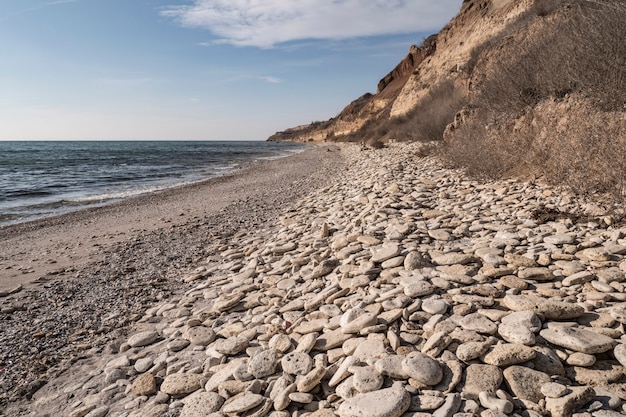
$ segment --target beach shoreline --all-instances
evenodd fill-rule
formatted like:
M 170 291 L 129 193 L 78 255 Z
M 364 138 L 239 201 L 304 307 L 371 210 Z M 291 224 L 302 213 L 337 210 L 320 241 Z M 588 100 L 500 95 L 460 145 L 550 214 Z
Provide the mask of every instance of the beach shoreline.
M 242 176 L 241 191 L 232 180 L 226 186 L 236 197 L 214 215 L 191 217 L 107 246 L 102 259 L 72 273 L 75 278 L 52 280 L 0 300 L 0 415 L 13 417 L 62 415 L 96 417 L 188 417 L 213 413 L 262 417 L 274 411 L 280 416 L 342 417 L 392 415 L 483 415 L 501 408 L 519 415 L 571 415 L 560 412 L 563 402 L 574 401 L 570 408 L 590 413 L 601 407 L 607 416 L 626 411 L 626 348 L 623 321 L 626 298 L 626 227 L 612 227 L 602 218 L 550 218 L 536 215 L 550 211 L 572 215 L 586 210 L 571 193 L 536 182 L 474 180 L 457 170 L 446 169 L 437 157 L 425 155 L 423 144 L 392 144 L 378 151 L 345 144 L 316 149 L 295 158 L 261 166 Z M 381 401 L 388 413 L 369 413 L 368 401 Z M 552 388 L 574 392 L 556 399 L 542 392 Z
M 229 205 L 253 193 L 270 193 L 272 187 L 286 186 L 292 177 L 296 180 L 314 171 L 315 165 L 327 147 L 313 147 L 301 153 L 276 159 L 253 162 L 244 165 L 234 172 L 196 182 L 141 195 L 96 207 L 90 207 L 50 217 L 0 227 L 0 294 L 13 291 L 62 276 L 66 277 L 90 263 L 101 261 L 107 247 L 133 239 L 136 235 L 161 229 L 183 226 L 203 218 L 213 216 Z M 295 165 L 294 176 L 288 174 L 291 165 Z
M 7 227 L 0 231 L 0 405 L 28 399 L 33 391 L 52 376 L 59 374 L 81 357 L 81 352 L 96 347 L 113 346 L 150 304 L 170 297 L 186 288 L 183 276 L 216 254 L 218 250 L 243 235 L 255 233 L 281 214 L 289 204 L 316 188 L 320 188 L 342 165 L 342 156 L 337 145 L 315 147 L 284 158 L 254 163 L 231 174 L 188 185 L 130 199 L 105 206 Z

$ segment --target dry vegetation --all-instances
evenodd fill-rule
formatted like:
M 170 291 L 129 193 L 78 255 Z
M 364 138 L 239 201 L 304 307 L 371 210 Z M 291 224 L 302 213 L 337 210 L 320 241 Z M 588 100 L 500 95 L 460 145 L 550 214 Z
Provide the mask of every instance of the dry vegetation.
M 607 192 L 623 199 L 626 191 L 626 52 L 626 3 L 615 0 L 576 1 L 539 0 L 531 10 L 538 18 L 520 17 L 529 23 L 512 36 L 504 37 L 492 45 L 483 45 L 475 52 L 475 66 L 472 70 L 470 104 L 461 114 L 460 120 L 446 136 L 445 157 L 456 165 L 464 166 L 472 174 L 493 177 L 514 174 L 540 176 L 551 182 L 569 185 L 581 193 Z
M 428 94 L 417 107 L 407 114 L 403 116 L 391 118 L 387 116 L 368 120 L 360 130 L 341 139 L 348 141 L 361 141 L 376 149 L 381 148 L 383 143 L 390 140 L 403 142 L 414 141 L 429 142 L 442 140 L 445 129 L 454 119 L 455 115 L 465 104 L 465 95 L 451 80 L 442 83 L 430 89 Z

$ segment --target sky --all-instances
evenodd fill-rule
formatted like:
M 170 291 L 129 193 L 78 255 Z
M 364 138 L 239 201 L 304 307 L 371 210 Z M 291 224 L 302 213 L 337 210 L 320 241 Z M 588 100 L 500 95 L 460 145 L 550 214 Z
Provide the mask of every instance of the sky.
M 0 0 L 0 140 L 264 140 L 276 131 L 333 117 L 352 101 L 367 92 L 375 92 L 377 84 L 407 53 L 411 44 L 420 44 L 428 35 L 438 32 L 459 10 L 463 0 Z

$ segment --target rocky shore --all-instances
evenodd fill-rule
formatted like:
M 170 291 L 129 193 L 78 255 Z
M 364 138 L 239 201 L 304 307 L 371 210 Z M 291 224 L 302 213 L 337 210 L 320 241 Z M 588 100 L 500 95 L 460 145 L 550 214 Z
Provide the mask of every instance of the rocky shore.
M 125 267 L 78 292 L 50 287 L 48 294 L 66 294 L 48 303 L 71 306 L 77 296 L 103 287 L 124 300 L 111 306 L 93 305 L 94 311 L 106 312 L 101 337 L 82 343 L 91 330 L 79 330 L 62 340 L 83 350 L 44 380 L 34 381 L 20 394 L 30 399 L 8 403 L 5 416 L 136 417 L 178 416 L 315 417 L 445 417 L 496 416 L 608 417 L 626 414 L 626 292 L 626 228 L 614 227 L 599 207 L 583 204 L 564 191 L 529 182 L 468 180 L 459 172 L 446 169 L 433 157 L 422 156 L 420 144 L 394 144 L 377 151 L 342 145 L 343 162 L 333 161 L 334 170 L 323 187 L 306 187 L 278 209 L 277 216 L 261 216 L 260 222 L 232 228 L 229 233 L 212 233 L 210 243 L 194 240 L 194 233 L 209 233 L 200 225 L 188 225 L 175 245 L 188 255 L 186 262 L 161 256 L 158 233 L 122 248 L 129 252 L 107 264 Z M 55 324 L 38 337 L 44 339 L 66 321 L 54 316 L 55 306 L 44 321 L 30 325 Z M 155 261 L 143 282 L 121 278 Z M 35 339 L 26 337 L 19 349 L 40 348 Z M 3 324 L 21 311 L 13 305 L 14 311 L 3 310 Z M 125 284 L 117 287 L 113 275 Z

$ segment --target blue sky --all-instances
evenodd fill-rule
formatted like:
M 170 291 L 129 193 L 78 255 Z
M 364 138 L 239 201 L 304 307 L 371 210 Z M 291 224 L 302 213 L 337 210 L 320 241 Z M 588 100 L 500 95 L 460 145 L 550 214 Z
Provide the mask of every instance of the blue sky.
M 0 0 L 0 140 L 59 139 L 114 139 L 263 140 L 278 130 L 332 117 L 351 101 L 366 92 L 374 92 L 378 81 L 405 56 L 411 44 L 418 44 L 428 35 L 436 32 L 459 11 L 461 0 Z

